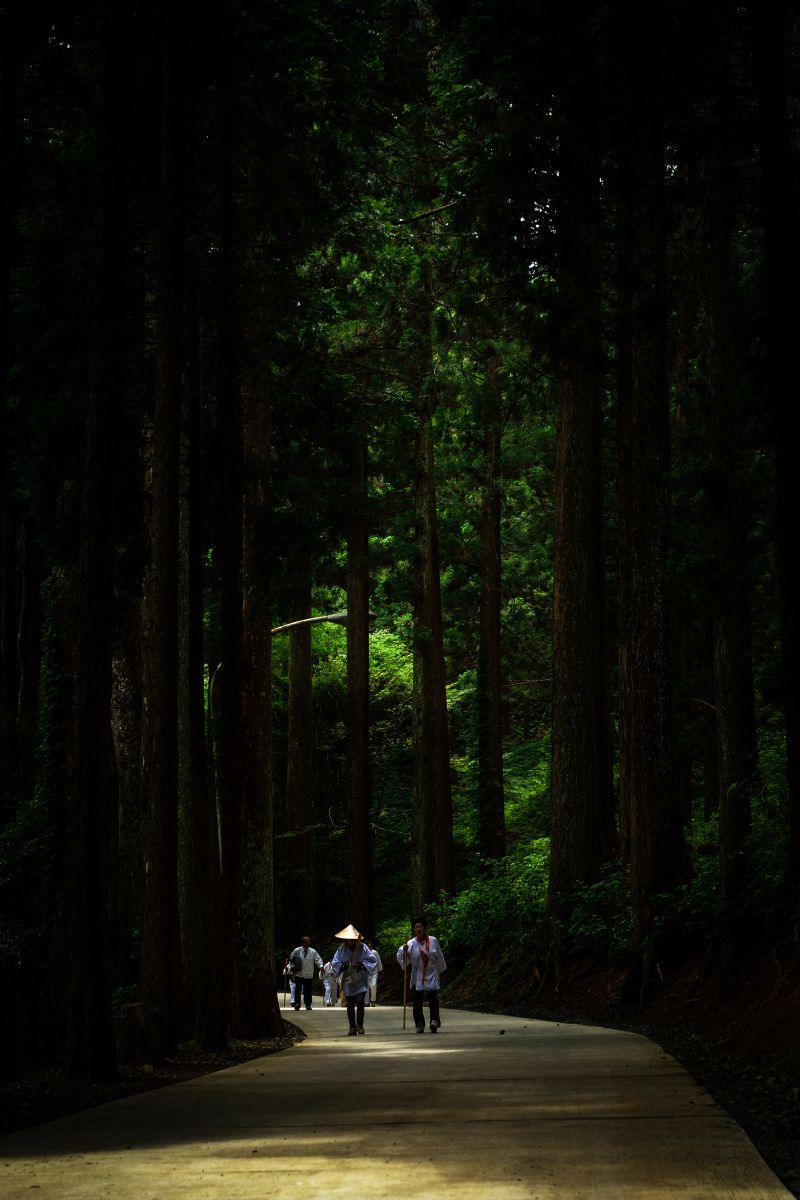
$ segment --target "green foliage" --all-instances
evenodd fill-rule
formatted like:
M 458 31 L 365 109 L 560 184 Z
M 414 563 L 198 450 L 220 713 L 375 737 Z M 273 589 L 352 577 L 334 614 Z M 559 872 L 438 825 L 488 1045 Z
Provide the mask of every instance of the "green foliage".
M 504 969 L 521 950 L 535 954 L 547 893 L 549 850 L 549 839 L 541 838 L 524 847 L 514 847 L 503 860 L 484 864 L 485 873 L 452 898 L 442 895 L 438 903 L 429 907 L 430 923 L 438 929 L 454 974 L 476 951 L 493 946 L 499 969 Z
M 593 884 L 579 888 L 568 900 L 569 918 L 565 933 L 569 945 L 580 951 L 588 947 L 601 951 L 609 958 L 625 955 L 630 946 L 632 927 L 628 880 L 626 872 L 615 866 L 604 873 L 602 879 Z
M 384 965 L 384 970 L 391 969 L 391 957 L 395 954 L 398 947 L 412 935 L 410 918 L 399 918 L 395 916 L 379 922 L 377 926 L 376 937 L 376 944 L 381 954 Z
M 505 806 L 507 837 L 510 842 L 523 842 L 535 840 L 549 835 L 550 804 L 550 773 L 551 753 L 549 734 L 530 742 L 519 742 L 509 748 L 504 755 Z

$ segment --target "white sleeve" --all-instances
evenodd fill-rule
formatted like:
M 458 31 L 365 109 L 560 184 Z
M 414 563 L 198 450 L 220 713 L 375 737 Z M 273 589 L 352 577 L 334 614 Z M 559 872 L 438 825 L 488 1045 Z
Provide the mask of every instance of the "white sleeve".
M 438 967 L 440 972 L 446 971 L 447 967 L 446 961 L 440 944 L 437 939 L 436 945 L 437 947 L 437 953 Z

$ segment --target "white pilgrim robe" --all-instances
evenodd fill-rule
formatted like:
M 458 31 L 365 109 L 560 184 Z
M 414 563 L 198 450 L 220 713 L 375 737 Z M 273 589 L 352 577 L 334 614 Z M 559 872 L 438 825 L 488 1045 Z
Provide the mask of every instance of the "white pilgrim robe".
M 438 940 L 432 935 L 427 935 L 421 943 L 414 937 L 397 950 L 397 960 L 400 966 L 404 967 L 404 951 L 407 951 L 410 974 L 410 987 L 420 990 L 438 990 L 441 985 L 440 975 L 446 968 L 446 961 Z

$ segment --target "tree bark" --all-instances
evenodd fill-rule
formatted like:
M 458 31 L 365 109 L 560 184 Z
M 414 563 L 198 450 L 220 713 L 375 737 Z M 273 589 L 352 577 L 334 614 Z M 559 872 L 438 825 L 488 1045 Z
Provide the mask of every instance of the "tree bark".
M 721 871 L 724 905 L 735 904 L 742 881 L 741 850 L 751 826 L 751 798 L 757 767 L 754 690 L 752 673 L 745 527 L 740 501 L 737 465 L 733 290 L 731 256 L 730 167 L 728 162 L 725 100 L 718 98 L 717 149 L 710 164 L 710 194 L 706 236 L 706 299 L 707 421 L 709 444 L 709 463 L 707 489 L 713 549 L 711 600 L 712 607 L 714 700 L 716 719 Z
M 115 605 L 115 630 L 112 666 L 112 697 L 111 708 L 112 730 L 117 777 L 118 808 L 117 821 L 116 922 L 116 978 L 123 987 L 139 982 L 131 968 L 138 957 L 138 945 L 134 945 L 134 932 L 141 929 L 143 899 L 145 890 L 142 797 L 142 710 L 141 611 L 138 599 Z
M 307 625 L 290 630 L 286 791 L 285 795 L 287 842 L 286 851 L 287 866 L 285 911 L 290 914 L 300 937 L 311 933 L 314 917 L 314 870 L 312 836 L 313 735 L 312 664 L 312 627 Z M 307 552 L 303 551 L 298 557 L 298 583 L 292 619 L 299 620 L 311 614 L 311 565 Z
M 98 125 L 94 236 L 92 353 L 88 403 L 78 575 L 78 627 L 76 672 L 74 789 L 70 825 L 70 864 L 69 983 L 67 1064 L 70 1071 L 96 1080 L 116 1077 L 116 1050 L 111 1007 L 110 888 L 111 824 L 115 817 L 117 801 L 112 770 L 111 695 L 114 482 L 120 448 L 113 434 L 113 418 L 121 374 L 122 317 L 121 304 L 125 266 L 124 248 L 126 32 L 122 15 L 112 3 L 103 7 L 103 71 Z
M 591 134 L 582 115 L 574 114 L 560 152 L 560 182 L 562 190 L 559 297 L 562 328 L 555 484 L 556 497 L 553 638 L 553 712 L 552 795 L 549 913 L 563 912 L 570 893 L 579 883 L 594 882 L 613 853 L 615 842 L 611 774 L 610 725 L 603 544 L 602 431 L 602 354 L 600 321 L 599 214 L 599 171 Z
M 244 604 L 244 712 L 245 746 L 243 802 L 244 885 L 238 968 L 239 994 L 239 1030 L 244 1037 L 274 1036 L 283 1026 L 276 997 L 274 922 L 272 781 L 271 774 L 272 690 L 269 556 L 265 540 L 265 526 L 270 507 L 270 399 L 259 375 L 253 372 L 246 389 L 244 426 L 245 484 L 243 532 Z
M 22 583 L 22 597 L 17 644 L 19 671 L 19 692 L 17 716 L 17 734 L 20 772 L 23 794 L 29 801 L 33 800 L 35 789 L 35 768 L 39 682 L 41 655 L 41 636 L 42 614 L 41 591 L 42 582 L 40 554 L 35 537 L 32 518 L 28 517 L 24 526 L 24 549 Z
M 484 475 L 481 508 L 481 566 L 477 703 L 478 737 L 477 840 L 479 854 L 486 859 L 499 859 L 505 852 L 505 826 L 503 756 L 501 628 L 501 518 L 502 504 L 500 488 L 502 420 L 498 354 L 492 350 L 486 360 L 486 384 L 483 400 Z
M 768 354 L 770 410 L 774 443 L 777 490 L 776 544 L 777 548 L 789 804 L 789 880 L 796 880 L 800 865 L 800 627 L 796 618 L 800 607 L 800 566 L 796 549 L 800 543 L 800 517 L 795 493 L 796 449 L 800 435 L 800 406 L 798 402 L 797 333 L 800 328 L 800 300 L 797 289 L 800 249 L 794 177 L 792 138 L 786 94 L 786 66 L 784 58 L 785 6 L 780 0 L 753 1 L 751 8 L 754 36 L 754 57 L 757 88 L 767 293 L 766 331 Z
M 231 30 L 224 30 L 220 82 L 220 206 L 219 221 L 220 261 L 218 281 L 218 355 L 217 422 L 219 443 L 218 470 L 219 519 L 217 544 L 220 581 L 220 641 L 218 798 L 221 836 L 222 889 L 221 980 L 229 1005 L 229 1027 L 235 1023 L 237 946 L 242 894 L 242 849 L 244 736 L 242 702 L 243 656 L 242 600 L 242 416 L 239 373 L 240 361 L 238 286 L 238 260 L 235 248 L 234 131 Z
M 645 948 L 652 928 L 655 896 L 679 883 L 684 869 L 683 832 L 673 799 L 674 736 L 670 589 L 667 562 L 669 543 L 669 414 L 666 357 L 665 226 L 663 183 L 664 167 L 660 122 L 654 113 L 644 113 L 632 134 L 630 157 L 623 172 L 621 204 L 627 207 L 628 244 L 621 246 L 623 278 L 630 282 L 630 347 L 624 352 L 631 371 L 620 409 L 620 553 L 619 557 L 620 619 L 620 807 L 626 815 L 629 842 L 635 953 L 628 987 L 636 992 L 646 980 Z
M 5 182 L 0 191 L 0 761 L 8 778 L 12 769 L 16 769 L 16 720 L 19 679 L 16 643 L 18 620 L 18 536 L 17 517 L 12 495 L 8 400 L 8 374 L 10 362 L 10 297 L 16 199 L 18 123 L 17 100 L 19 61 L 19 17 L 12 7 L 7 7 L 1 15 L 0 36 L 0 175 Z M 3 797 L 0 801 L 0 822 L 11 818 L 14 788 L 3 788 Z
M 145 898 L 142 937 L 142 996 L 152 1053 L 160 1057 L 171 1053 L 177 1044 L 182 980 L 178 888 L 178 592 L 180 423 L 184 361 L 184 278 L 185 122 L 184 65 L 181 59 L 180 22 L 182 4 L 170 2 L 162 12 L 162 116 L 159 290 L 155 400 L 152 445 L 151 522 L 151 554 L 147 593 L 145 679 L 144 780 L 146 800 L 146 855 Z
M 441 603 L 439 553 L 433 439 L 434 378 L 432 368 L 430 332 L 430 282 L 426 280 L 418 325 L 420 335 L 422 368 L 417 381 L 415 459 L 415 557 L 412 738 L 415 766 L 411 853 L 412 872 L 411 899 L 416 914 L 442 891 L 454 892 L 454 874 L 450 758 Z
M 347 534 L 347 719 L 349 770 L 349 808 L 347 822 L 348 888 L 353 923 L 364 933 L 373 932 L 373 892 L 369 736 L 369 585 L 367 495 L 367 446 L 359 438 L 352 449 L 350 509 Z
M 202 1049 L 221 1050 L 228 1044 L 228 1002 L 221 965 L 221 919 L 222 887 L 216 799 L 209 780 L 209 750 L 206 733 L 204 621 L 204 587 L 206 494 L 202 447 L 203 431 L 199 345 L 200 332 L 197 299 L 197 265 L 193 252 L 187 262 L 186 383 L 183 399 L 183 445 L 184 479 L 181 494 L 180 548 L 180 643 L 179 712 L 181 762 L 179 772 L 181 795 L 179 865 L 182 955 L 188 1012 L 192 1013 L 195 1036 Z M 188 210 L 194 211 L 193 166 L 194 126 L 190 121 L 187 143 L 190 151 Z

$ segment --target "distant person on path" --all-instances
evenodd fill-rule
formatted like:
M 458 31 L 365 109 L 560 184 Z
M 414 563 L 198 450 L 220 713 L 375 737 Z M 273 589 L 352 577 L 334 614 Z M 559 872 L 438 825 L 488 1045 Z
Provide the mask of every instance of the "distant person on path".
M 349 1037 L 364 1033 L 364 1010 L 370 972 L 377 971 L 378 959 L 374 952 L 361 940 L 361 934 L 350 924 L 334 936 L 342 940 L 342 944 L 337 950 L 332 960 L 332 969 L 343 986 L 347 1007 L 349 1030 Z
M 292 964 L 290 959 L 288 959 L 284 967 L 283 972 L 285 979 L 285 994 L 288 986 L 290 1007 L 294 1008 L 295 998 L 295 990 L 296 986 Z
M 312 988 L 315 968 L 322 972 L 323 961 L 319 954 L 310 944 L 310 939 L 308 935 L 304 935 L 301 945 L 294 949 L 290 957 L 295 985 L 294 1000 L 293 1006 L 296 1012 L 300 1010 L 302 998 L 308 1011 L 312 1010 Z
M 397 961 L 403 969 L 407 963 L 411 976 L 412 1009 L 417 1033 L 425 1033 L 425 1021 L 423 1007 L 424 996 L 427 991 L 431 1033 L 436 1033 L 440 1027 L 439 990 L 441 983 L 441 973 L 446 970 L 446 962 L 440 945 L 436 937 L 428 934 L 426 921 L 420 917 L 413 922 L 414 936 L 398 948 Z
M 367 946 L 374 954 L 377 961 L 377 968 L 369 974 L 368 981 L 368 993 L 366 1003 L 367 1006 L 376 1006 L 377 986 L 379 977 L 383 970 L 383 965 L 380 956 L 371 941 L 367 940 Z
M 323 967 L 323 974 L 325 998 L 325 1007 L 335 1006 L 338 998 L 339 988 L 339 982 L 333 971 L 332 961 L 328 960 Z

